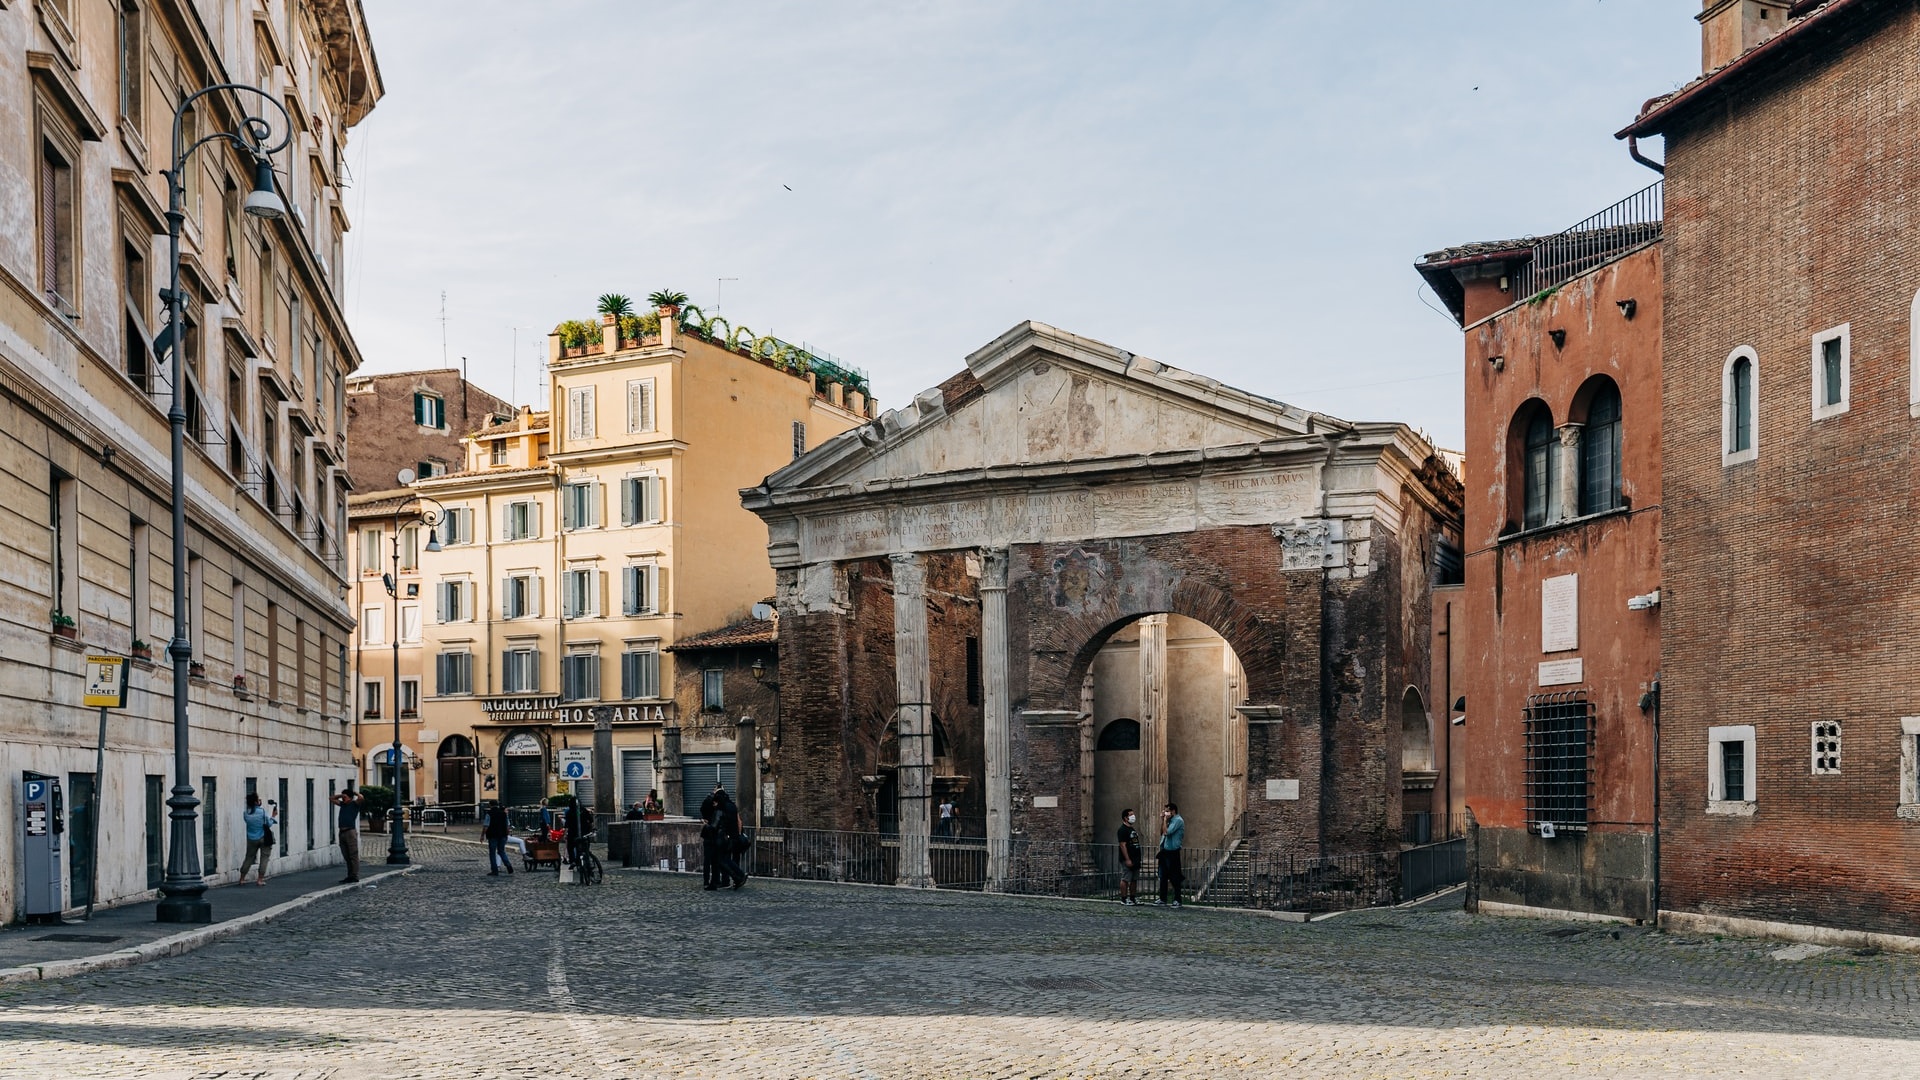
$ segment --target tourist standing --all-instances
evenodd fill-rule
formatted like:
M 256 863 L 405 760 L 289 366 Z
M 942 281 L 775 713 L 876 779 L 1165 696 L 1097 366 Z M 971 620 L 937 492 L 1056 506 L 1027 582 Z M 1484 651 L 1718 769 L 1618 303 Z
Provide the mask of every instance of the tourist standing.
M 954 836 L 955 813 L 956 809 L 951 794 L 943 797 L 938 806 L 938 822 L 936 834 L 940 836 L 950 838 Z
M 713 791 L 700 804 L 699 813 L 703 823 L 701 831 L 703 860 L 703 885 L 706 890 L 718 889 L 723 878 L 719 864 L 718 825 L 717 820 L 721 801 L 725 794 L 723 785 L 716 783 Z
M 1121 823 L 1117 831 L 1117 839 L 1120 862 L 1120 904 L 1134 906 L 1141 859 L 1141 851 L 1135 813 L 1131 807 L 1123 810 Z
M 736 856 L 742 846 L 742 833 L 739 809 L 727 793 L 723 789 L 716 792 L 719 802 L 716 818 L 716 838 L 719 861 L 717 882 L 710 888 L 718 888 L 722 882 L 730 882 L 732 889 L 737 891 L 744 885 L 747 876 L 737 863 Z
M 363 795 L 354 788 L 354 780 L 348 779 L 344 790 L 334 795 L 330 801 L 338 808 L 337 827 L 338 839 L 346 869 L 346 875 L 340 883 L 345 884 L 359 881 L 360 870 L 358 825 L 360 820 Z
M 1163 810 L 1163 830 L 1157 857 L 1160 882 L 1156 906 L 1167 905 L 1170 889 L 1172 897 L 1170 907 L 1181 908 L 1180 893 L 1184 878 L 1181 863 L 1181 852 L 1184 840 L 1184 819 L 1179 815 L 1176 804 L 1168 803 Z
M 510 832 L 509 816 L 505 808 L 496 801 L 491 801 L 486 808 L 484 822 L 484 835 L 488 843 L 489 876 L 498 876 L 500 866 L 504 866 L 509 877 L 514 871 L 506 851 L 506 842 Z
M 268 864 L 275 839 L 273 829 L 277 822 L 277 814 L 263 806 L 258 793 L 249 793 L 246 797 L 246 807 L 243 816 L 247 845 L 245 857 L 239 873 L 239 881 L 244 881 L 257 855 L 259 862 L 257 885 L 266 884 Z

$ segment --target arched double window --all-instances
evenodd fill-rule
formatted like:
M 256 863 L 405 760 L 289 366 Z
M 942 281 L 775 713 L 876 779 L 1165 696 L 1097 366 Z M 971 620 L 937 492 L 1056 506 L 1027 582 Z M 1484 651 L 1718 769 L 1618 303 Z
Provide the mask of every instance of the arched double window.
M 1730 464 L 1753 459 L 1757 452 L 1757 356 L 1751 348 L 1743 346 L 1728 354 L 1723 373 L 1723 464 Z
M 1522 526 L 1529 529 L 1544 526 L 1557 515 L 1553 512 L 1559 501 L 1558 441 L 1550 413 L 1544 404 L 1535 401 L 1521 415 L 1524 433 L 1522 460 L 1523 512 Z
M 1581 432 L 1581 477 L 1579 513 L 1583 515 L 1605 512 L 1622 506 L 1621 473 L 1622 445 L 1622 408 L 1619 390 L 1610 379 L 1603 379 L 1588 401 L 1586 422 Z

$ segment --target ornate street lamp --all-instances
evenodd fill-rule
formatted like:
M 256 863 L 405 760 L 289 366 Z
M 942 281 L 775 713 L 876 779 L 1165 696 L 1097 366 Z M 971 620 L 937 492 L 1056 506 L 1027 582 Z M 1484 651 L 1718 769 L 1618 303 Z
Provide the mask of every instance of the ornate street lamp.
M 445 510 L 437 501 L 419 494 L 404 497 L 395 508 L 393 517 L 392 572 L 382 576 L 385 590 L 394 603 L 394 631 L 392 645 L 393 707 L 393 736 L 387 757 L 393 772 L 393 807 L 390 813 L 390 844 L 386 862 L 391 865 L 405 865 L 411 862 L 403 825 L 405 811 L 400 800 L 403 772 L 407 767 L 402 750 L 400 725 L 401 721 L 399 653 L 402 624 L 398 602 L 401 587 L 399 581 L 402 531 L 403 525 L 428 527 L 427 552 L 440 552 L 442 548 L 437 536 L 437 527 L 445 518 Z M 405 586 L 409 598 L 417 598 L 419 586 L 415 583 Z M 413 477 L 410 469 L 401 471 L 401 483 L 410 483 Z M 404 512 L 410 503 L 416 508 L 412 515 Z M 423 686 L 416 701 L 424 698 Z M 424 683 L 424 663 L 420 678 Z
M 209 142 L 228 142 L 254 162 L 255 184 L 243 207 L 248 216 L 275 220 L 287 214 L 285 204 L 276 191 L 270 155 L 286 146 L 293 127 L 285 108 L 266 91 L 246 84 L 224 83 L 202 89 L 184 99 L 173 112 L 171 168 L 164 172 L 168 185 L 169 285 L 162 297 L 168 308 L 167 324 L 155 348 L 157 363 L 174 362 L 169 420 L 171 431 L 171 506 L 172 524 L 173 636 L 167 649 L 173 665 L 174 785 L 167 803 L 170 809 L 169 855 L 155 919 L 170 923 L 205 923 L 213 921 L 197 845 L 197 800 L 190 781 L 188 691 L 192 650 L 188 635 L 187 544 L 185 502 L 185 394 L 187 377 L 179 344 L 184 338 L 182 294 L 180 288 L 180 232 L 184 219 L 185 169 L 191 153 Z M 182 147 L 182 117 L 201 98 L 220 91 L 255 93 L 282 115 L 279 141 L 268 143 L 274 128 L 259 116 L 246 114 L 233 131 L 214 132 Z

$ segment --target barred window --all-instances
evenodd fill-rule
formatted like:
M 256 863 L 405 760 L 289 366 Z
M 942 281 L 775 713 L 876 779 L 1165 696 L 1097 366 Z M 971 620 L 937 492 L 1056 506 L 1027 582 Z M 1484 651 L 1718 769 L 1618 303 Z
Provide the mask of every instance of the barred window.
M 1551 825 L 1556 829 L 1586 829 L 1590 807 L 1593 710 L 1584 690 L 1529 696 L 1525 717 L 1525 747 L 1527 820 L 1530 831 L 1538 831 L 1541 825 Z
M 1811 726 L 1811 770 L 1814 775 L 1837 774 L 1841 773 L 1841 725 L 1837 722 L 1813 722 Z

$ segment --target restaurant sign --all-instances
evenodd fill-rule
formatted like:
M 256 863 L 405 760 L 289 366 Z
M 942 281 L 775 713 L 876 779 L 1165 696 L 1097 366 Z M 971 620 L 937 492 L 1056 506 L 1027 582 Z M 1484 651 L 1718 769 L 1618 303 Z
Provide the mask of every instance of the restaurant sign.
M 563 704 L 558 696 L 538 697 L 489 697 L 481 699 L 487 721 L 495 723 L 559 723 L 592 725 L 593 713 L 600 706 Z M 611 705 L 613 723 L 664 722 L 670 718 L 670 705 L 666 704 Z

